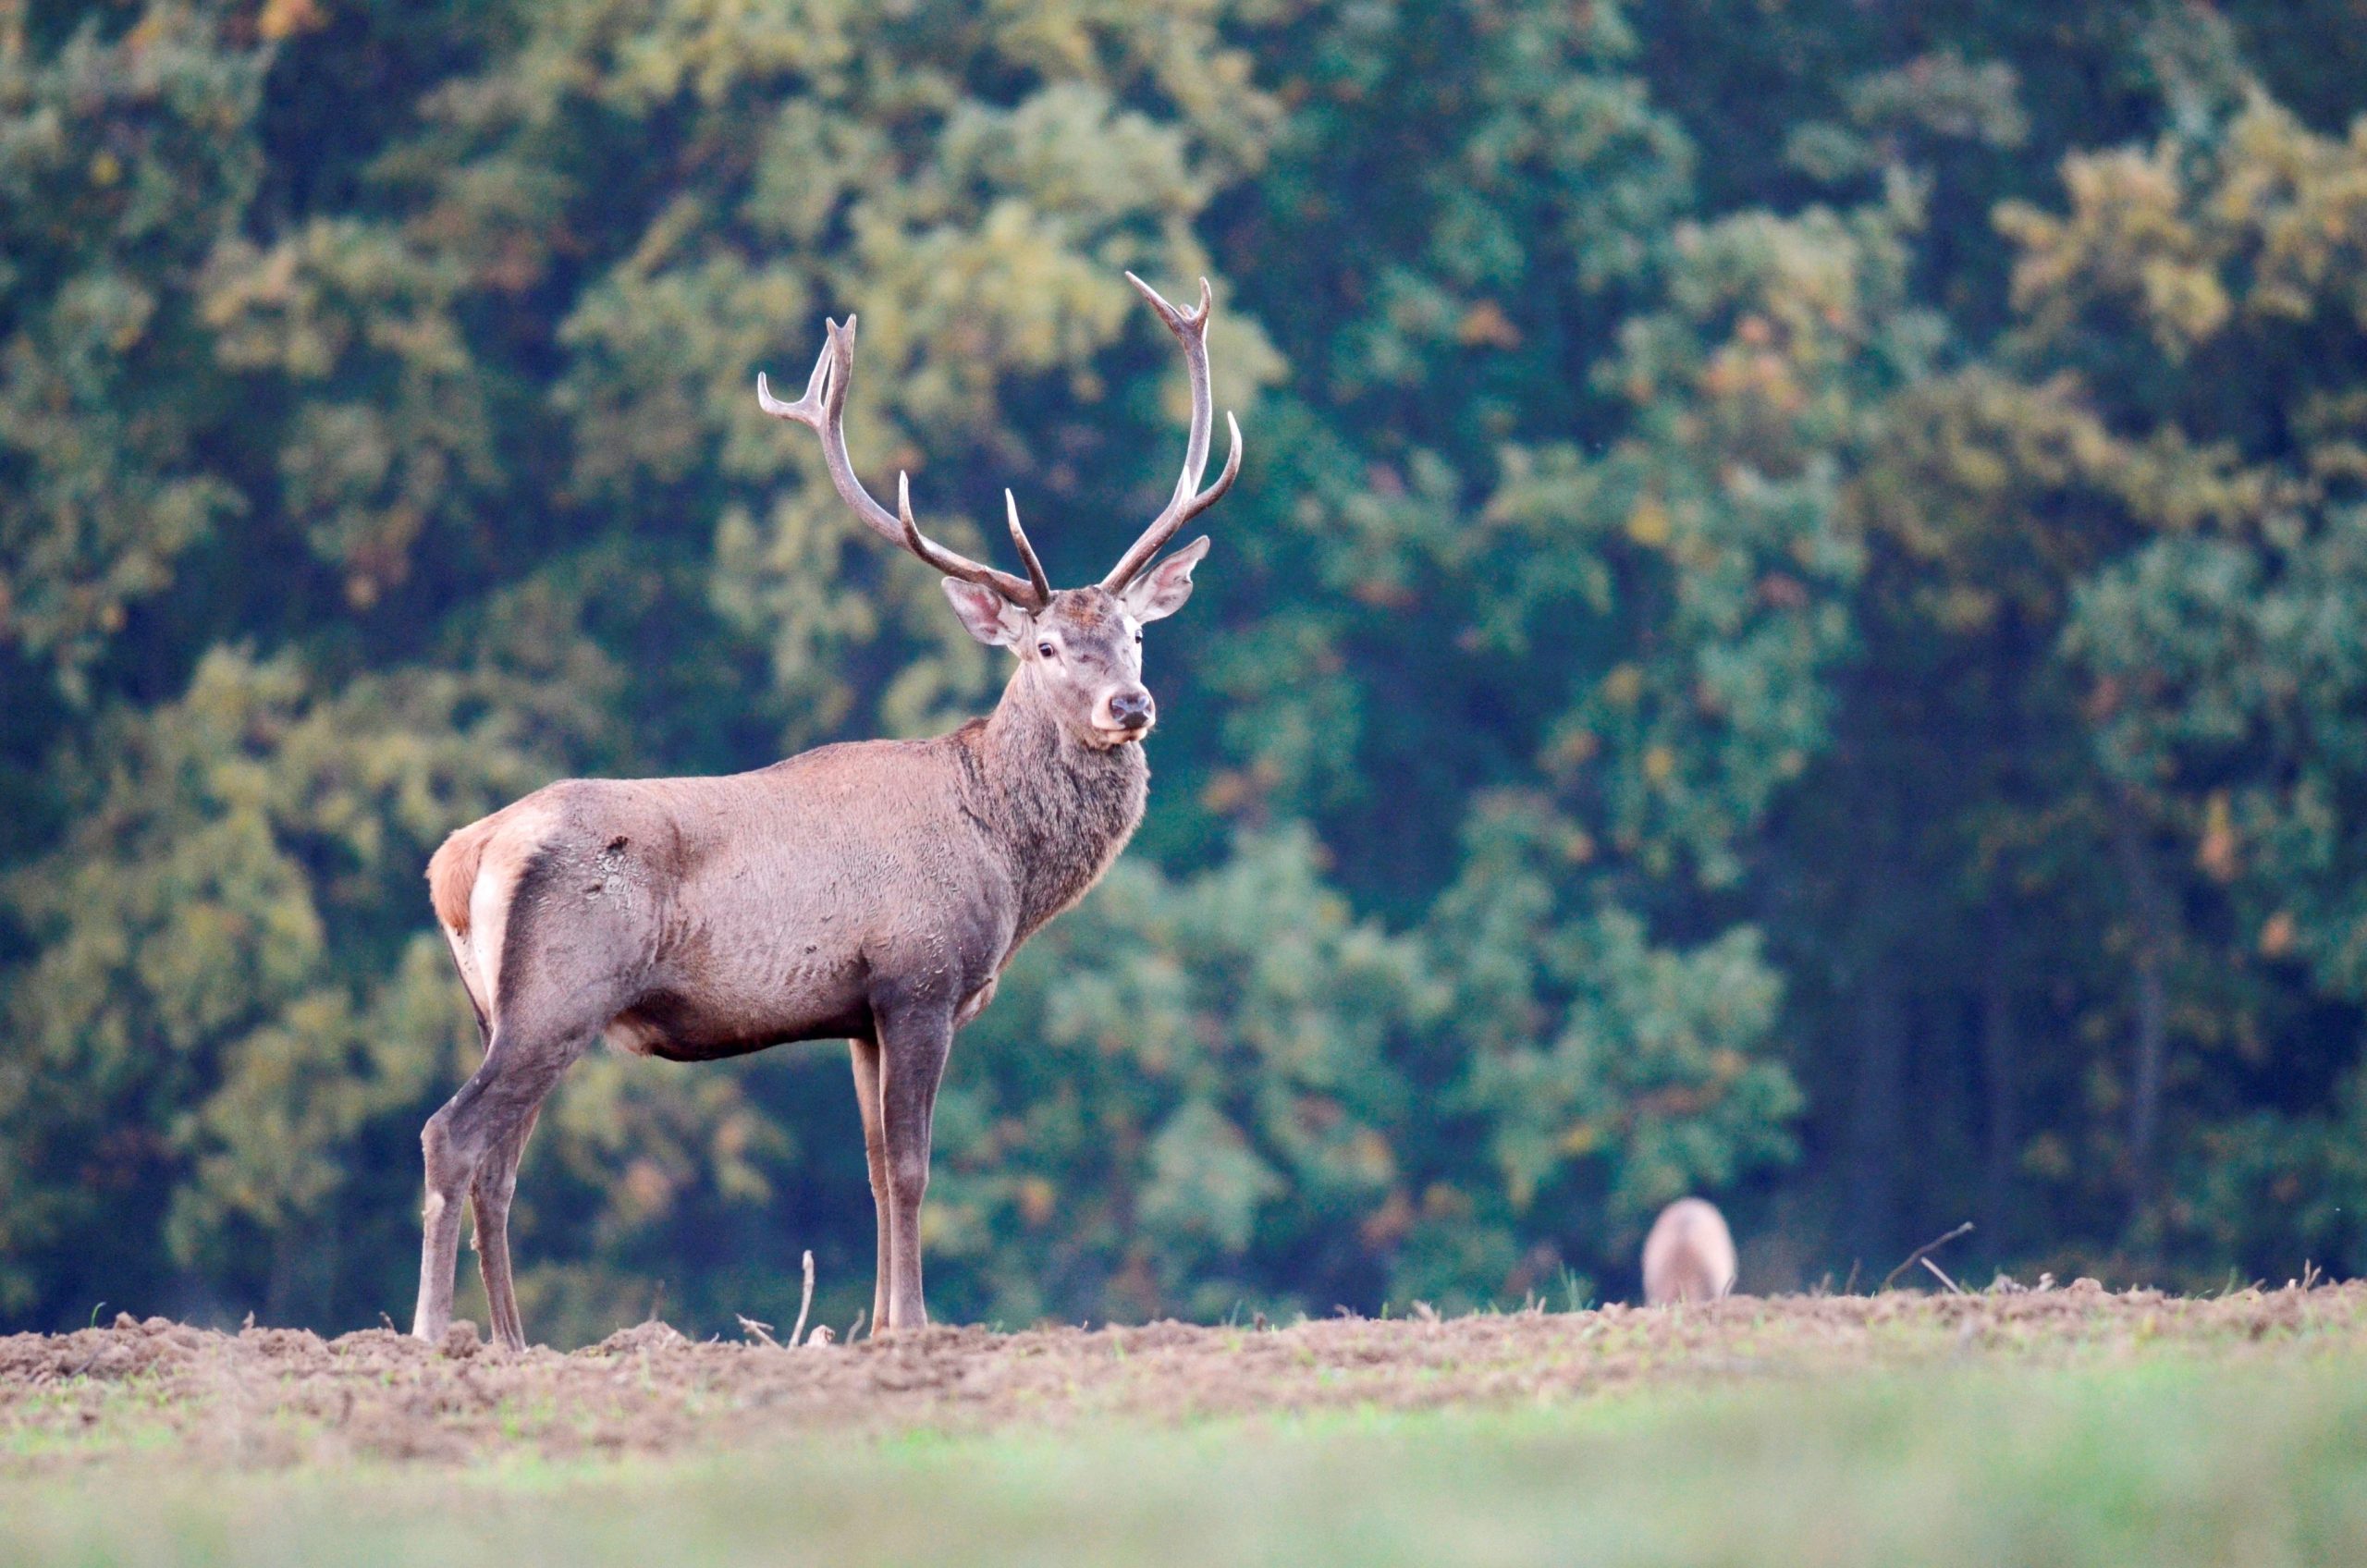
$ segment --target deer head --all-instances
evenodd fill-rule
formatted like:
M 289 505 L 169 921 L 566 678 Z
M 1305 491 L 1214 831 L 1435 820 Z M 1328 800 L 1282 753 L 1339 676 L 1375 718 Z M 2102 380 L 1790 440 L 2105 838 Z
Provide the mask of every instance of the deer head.
M 834 486 L 870 530 L 946 574 L 943 586 L 963 625 L 983 643 L 1010 648 L 1019 660 L 1025 689 L 1085 744 L 1105 748 L 1141 741 L 1155 723 L 1155 703 L 1141 682 L 1141 627 L 1181 609 L 1192 591 L 1192 572 L 1210 545 L 1205 535 L 1153 563 L 1182 526 L 1211 507 L 1233 484 L 1243 457 L 1239 426 L 1228 412 L 1229 459 L 1214 484 L 1200 488 L 1210 449 L 1212 406 L 1206 337 L 1213 299 L 1204 277 L 1197 309 L 1181 312 L 1132 273 L 1127 277 L 1182 344 L 1190 377 L 1193 411 L 1184 466 L 1171 500 L 1098 584 L 1054 591 L 1022 526 L 1014 497 L 1005 490 L 1008 530 L 1026 574 L 1024 579 L 968 558 L 926 537 L 914 519 L 907 475 L 899 474 L 897 511 L 890 513 L 868 494 L 852 471 L 842 423 L 852 375 L 856 319 L 826 323 L 828 339 L 802 398 L 791 404 L 773 398 L 761 372 L 756 390 L 764 411 L 816 430 Z

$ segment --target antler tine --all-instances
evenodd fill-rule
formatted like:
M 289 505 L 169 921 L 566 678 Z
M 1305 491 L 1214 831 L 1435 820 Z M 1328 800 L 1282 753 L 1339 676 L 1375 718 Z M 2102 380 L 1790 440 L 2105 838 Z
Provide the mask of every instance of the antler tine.
M 1187 521 L 1208 509 L 1228 491 L 1239 471 L 1243 447 L 1237 421 L 1226 414 L 1231 444 L 1226 464 L 1215 484 L 1204 492 L 1199 487 L 1209 454 L 1213 410 L 1206 336 L 1213 303 L 1211 288 L 1204 276 L 1198 307 L 1188 313 L 1178 310 L 1131 271 L 1124 275 L 1184 347 L 1193 405 L 1184 468 L 1167 507 L 1113 567 L 1101 584 L 1110 593 L 1122 592 Z
M 1040 603 L 1049 603 L 1052 591 L 1047 575 L 1023 528 L 1012 492 L 1007 488 L 1005 492 L 1008 526 L 1015 547 L 1026 570 L 1032 590 L 1038 597 Z
M 1012 604 L 1029 610 L 1041 610 L 1049 602 L 1050 590 L 1030 548 L 1025 551 L 1033 580 L 1024 582 L 1000 570 L 972 560 L 926 538 L 919 530 L 910 506 L 908 475 L 900 472 L 898 495 L 899 543 L 911 553 L 949 576 L 993 589 Z
M 1207 277 L 1201 278 L 1201 300 L 1196 312 L 1180 312 L 1136 275 L 1127 272 L 1124 276 L 1184 347 L 1191 377 L 1193 406 L 1184 467 L 1170 504 L 1174 505 L 1196 490 L 1208 459 L 1212 409 L 1205 342 L 1206 328 L 1212 312 L 1212 294 Z
M 766 374 L 760 370 L 757 379 L 759 407 L 769 415 L 800 423 L 819 430 L 824 410 L 824 401 L 831 373 L 837 329 L 834 324 L 826 323 L 829 336 L 810 376 L 805 393 L 794 403 L 785 403 L 770 395 Z
M 1030 572 L 1025 582 L 926 540 L 912 519 L 906 477 L 900 475 L 898 513 L 890 513 L 869 495 L 854 473 L 846 447 L 843 427 L 845 406 L 852 385 L 857 318 L 851 314 L 843 325 L 826 321 L 827 341 L 803 397 L 794 403 L 783 403 L 770 394 L 765 374 L 758 373 L 758 404 L 767 414 L 804 424 L 816 432 L 832 482 L 842 499 L 870 530 L 950 576 L 994 589 L 1010 602 L 1028 610 L 1039 610 L 1049 603 L 1051 590 L 1039 564 L 1017 528 L 1015 506 L 1012 513 L 1013 532 Z

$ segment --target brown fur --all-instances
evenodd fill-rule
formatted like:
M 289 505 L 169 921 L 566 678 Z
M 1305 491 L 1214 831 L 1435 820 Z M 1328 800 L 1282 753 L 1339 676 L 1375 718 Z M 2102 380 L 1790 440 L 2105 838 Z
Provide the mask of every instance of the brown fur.
M 1080 630 L 1090 631 L 1099 627 L 1118 612 L 1119 606 L 1115 597 L 1097 587 L 1065 592 L 1061 597 L 1068 601 L 1064 607 L 1067 619 Z

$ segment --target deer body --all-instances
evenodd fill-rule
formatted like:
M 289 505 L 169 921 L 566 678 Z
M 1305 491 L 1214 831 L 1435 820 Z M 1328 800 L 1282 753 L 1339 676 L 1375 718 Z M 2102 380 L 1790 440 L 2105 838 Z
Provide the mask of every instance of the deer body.
M 1029 574 L 1024 581 L 956 555 L 921 534 L 901 488 L 895 515 L 870 499 L 848 465 L 840 423 L 852 374 L 854 323 L 835 325 L 803 399 L 782 405 L 758 378 L 762 407 L 818 432 L 834 484 L 867 526 L 942 570 L 952 606 L 976 639 L 1011 649 L 1020 662 L 992 715 L 930 740 L 837 743 L 735 777 L 558 781 L 453 834 L 429 863 L 430 900 L 487 1041 L 484 1064 L 423 1131 L 427 1192 L 415 1334 L 434 1341 L 448 1329 L 463 1198 L 471 1205 L 496 1338 L 523 1346 L 505 1232 L 521 1154 L 550 1087 L 594 1042 L 677 1061 L 716 1060 L 800 1039 L 849 1039 L 878 1230 L 874 1326 L 893 1329 L 925 1324 L 918 1233 L 936 1096 L 954 1032 L 986 1007 L 1002 970 L 1027 937 L 1082 898 L 1122 850 L 1145 813 L 1154 704 L 1140 682 L 1142 627 L 1182 607 L 1205 537 L 1151 564 L 1182 523 L 1220 497 L 1239 468 L 1239 434 L 1219 483 L 1202 492 L 1210 415 L 1204 337 L 1210 302 L 1183 313 L 1134 280 L 1187 350 L 1195 413 L 1183 476 L 1168 507 L 1099 585 L 1052 592 L 1011 506 L 1010 531 Z
M 1642 1258 L 1642 1273 L 1648 1305 L 1711 1302 L 1730 1293 L 1736 1276 L 1736 1254 L 1728 1227 L 1718 1208 L 1705 1200 L 1689 1196 L 1670 1204 L 1657 1219 L 1647 1237 Z
M 581 1011 L 614 1047 L 674 1060 L 717 1060 L 791 1042 L 866 1034 L 882 975 L 911 991 L 947 992 L 972 1016 L 1024 938 L 1081 898 L 1125 845 L 1145 809 L 1148 772 L 1138 746 L 1094 750 L 1066 738 L 1020 693 L 1024 671 L 993 716 L 929 741 L 854 742 L 820 748 L 752 773 L 718 778 L 559 781 L 453 835 L 431 864 L 432 898 L 479 1017 L 492 1019 L 498 986 L 518 1001 Z M 894 779 L 898 793 L 882 798 L 879 780 Z

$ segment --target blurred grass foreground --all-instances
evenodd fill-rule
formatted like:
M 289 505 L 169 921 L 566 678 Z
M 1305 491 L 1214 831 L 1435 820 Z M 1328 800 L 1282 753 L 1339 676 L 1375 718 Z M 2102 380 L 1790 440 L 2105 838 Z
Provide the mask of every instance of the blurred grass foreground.
M 485 1349 L 462 1333 L 441 1352 L 380 1329 L 327 1341 L 290 1329 L 211 1335 L 161 1320 L 0 1341 L 0 1562 L 500 1565 L 681 1562 L 1280 1563 L 1853 1565 L 2348 1563 L 2367 1550 L 2367 1287 L 2316 1286 L 2198 1298 L 2086 1287 L 1922 1296 L 1735 1298 L 1712 1306 L 1311 1320 L 1298 1325 L 923 1331 L 887 1341 L 793 1352 L 756 1341 L 696 1342 L 650 1322 L 575 1354 Z
M 1177 1431 L 1074 1429 L 987 1437 L 813 1439 L 754 1455 L 607 1466 L 509 1461 L 464 1473 L 372 1472 L 215 1477 L 136 1470 L 0 1482 L 0 1562 L 97 1564 L 374 1565 L 730 1563 L 1322 1564 L 1782 1564 L 1800 1568 L 2029 1563 L 2271 1568 L 2367 1560 L 2367 1358 L 2351 1352 L 2236 1370 L 2185 1357 L 2070 1372 L 2030 1366 L 1679 1393 L 1633 1393 L 1592 1408 L 1240 1419 Z

